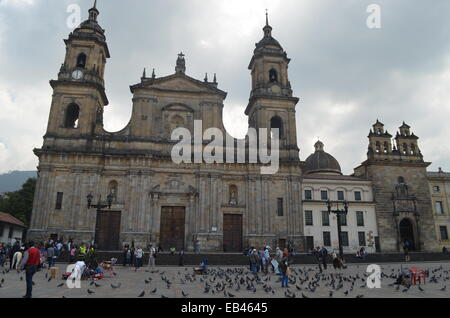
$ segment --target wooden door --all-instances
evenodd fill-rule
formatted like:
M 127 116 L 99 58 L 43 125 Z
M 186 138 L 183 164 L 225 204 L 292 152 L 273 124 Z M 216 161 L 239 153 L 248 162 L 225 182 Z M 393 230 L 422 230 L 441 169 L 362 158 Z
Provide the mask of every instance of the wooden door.
M 115 251 L 119 250 L 120 227 L 121 217 L 121 211 L 98 211 L 97 214 L 96 230 L 95 241 L 99 250 L 110 251 Z
M 223 225 L 223 248 L 224 252 L 242 252 L 243 248 L 242 247 L 242 215 L 224 214 Z
M 171 248 L 175 247 L 177 251 L 184 249 L 185 229 L 185 207 L 162 207 L 161 210 L 160 235 L 160 245 L 165 252 Z

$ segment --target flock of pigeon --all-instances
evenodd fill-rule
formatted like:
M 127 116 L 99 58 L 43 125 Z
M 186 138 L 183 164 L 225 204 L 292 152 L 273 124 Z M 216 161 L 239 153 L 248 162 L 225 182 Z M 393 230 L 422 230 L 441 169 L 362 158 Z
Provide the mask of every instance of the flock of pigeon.
M 195 275 L 192 268 L 167 267 L 155 269 L 142 269 L 137 272 L 132 271 L 127 268 L 116 270 L 115 277 L 96 281 L 82 281 L 82 287 L 76 295 L 62 291 L 67 288 L 66 282 L 60 279 L 52 279 L 45 268 L 35 275 L 40 283 L 33 283 L 35 290 L 47 288 L 52 297 L 115 297 L 202 298 L 254 298 L 258 297 L 275 298 L 282 298 L 354 297 L 358 298 L 369 297 L 387 297 L 386 291 L 390 292 L 391 297 L 400 297 L 415 289 L 415 297 L 425 296 L 428 292 L 427 297 L 448 297 L 446 283 L 450 278 L 450 269 L 446 269 L 442 266 L 427 269 L 430 273 L 425 285 L 407 286 L 395 284 L 402 267 L 395 265 L 382 267 L 381 275 L 383 296 L 375 294 L 367 286 L 369 274 L 365 272 L 365 267 L 361 265 L 354 265 L 352 269 L 341 272 L 330 269 L 320 273 L 317 267 L 311 266 L 292 266 L 288 288 L 281 288 L 281 278 L 273 273 L 266 274 L 250 272 L 247 267 L 210 267 L 205 275 Z M 4 269 L 0 281 L 0 297 L 17 297 L 8 292 L 8 283 L 15 275 L 19 277 L 21 284 L 14 284 L 16 289 L 25 290 L 25 283 L 24 274 Z M 51 293 L 51 289 L 56 287 L 59 292 Z

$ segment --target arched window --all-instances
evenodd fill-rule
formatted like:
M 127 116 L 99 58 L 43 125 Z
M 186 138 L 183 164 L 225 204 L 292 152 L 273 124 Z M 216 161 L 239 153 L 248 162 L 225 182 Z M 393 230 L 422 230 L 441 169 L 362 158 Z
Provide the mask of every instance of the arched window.
M 86 64 L 87 57 L 84 53 L 80 53 L 77 58 L 77 67 L 80 68 L 85 68 Z
M 376 141 L 376 152 L 379 153 L 381 152 L 381 145 L 379 141 Z
M 281 138 L 284 136 L 283 129 L 283 122 L 281 118 L 277 116 L 276 116 L 272 118 L 270 124 L 271 132 L 271 136 L 273 136 L 272 131 L 272 129 L 278 129 L 279 131 L 279 138 Z
M 389 149 L 388 146 L 388 142 L 384 142 L 384 146 L 383 147 L 384 153 L 388 153 Z
M 118 185 L 117 181 L 114 180 L 110 182 L 108 186 L 108 194 L 111 194 L 113 198 L 113 202 L 117 202 L 118 189 Z
M 275 83 L 278 82 L 278 77 L 277 73 L 275 69 L 271 69 L 269 72 L 269 80 L 271 83 Z
M 238 201 L 238 189 L 236 185 L 230 185 L 229 190 L 229 204 L 236 205 L 237 205 Z
M 64 128 L 78 128 L 78 124 L 79 118 L 80 109 L 78 105 L 74 104 L 70 104 L 67 108 L 65 116 Z
M 402 147 L 403 147 L 403 154 L 406 154 L 404 155 L 408 154 L 408 147 L 406 143 L 404 143 Z
M 416 152 L 415 145 L 413 144 L 410 145 L 411 155 L 415 155 Z

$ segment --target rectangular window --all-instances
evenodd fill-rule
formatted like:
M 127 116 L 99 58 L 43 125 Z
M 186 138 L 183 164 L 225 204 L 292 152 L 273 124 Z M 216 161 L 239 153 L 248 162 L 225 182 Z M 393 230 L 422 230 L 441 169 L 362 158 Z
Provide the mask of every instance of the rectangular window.
M 278 198 L 277 201 L 277 214 L 278 216 L 282 216 L 284 215 L 283 206 L 283 198 Z
M 447 227 L 445 226 L 440 226 L 440 232 L 441 240 L 448 240 L 448 236 Z
M 343 201 L 344 199 L 344 192 L 342 191 L 337 191 L 337 196 L 339 201 Z
M 13 236 L 14 227 L 12 225 L 9 229 L 8 237 L 10 240 Z
M 440 192 L 440 187 L 438 186 L 434 186 L 433 188 L 434 192 Z
M 58 192 L 57 195 L 56 204 L 55 209 L 57 210 L 61 210 L 62 208 L 63 197 L 63 193 L 62 192 Z
M 349 246 L 348 233 L 349 232 L 341 232 L 342 247 L 343 246 L 347 246 L 347 247 Z
M 347 215 L 343 214 L 340 215 L 341 226 L 347 226 Z
M 321 200 L 328 200 L 328 192 L 326 191 L 321 191 Z
M 436 214 L 444 214 L 443 208 L 442 201 L 436 201 L 435 204 Z
M 361 201 L 361 193 L 360 191 L 356 191 L 354 192 L 355 200 L 356 201 Z
M 331 237 L 330 232 L 323 232 L 323 245 L 328 247 L 331 246 Z
M 366 239 L 365 232 L 358 232 L 358 236 L 359 244 L 360 247 L 365 247 L 366 245 Z
M 0 237 L 3 237 L 4 229 L 5 224 L 4 226 L 4 224 L 0 224 Z
M 312 236 L 307 236 L 306 239 L 306 246 L 308 251 L 310 251 L 314 249 L 314 237 Z
M 356 214 L 357 222 L 357 226 L 364 226 L 364 215 L 363 211 L 357 211 Z
M 308 210 L 306 210 L 305 213 L 305 225 L 308 226 L 313 226 L 313 216 L 312 211 Z
M 330 226 L 330 220 L 328 211 L 322 211 L 322 226 Z
M 312 191 L 310 190 L 305 190 L 305 200 L 312 200 Z

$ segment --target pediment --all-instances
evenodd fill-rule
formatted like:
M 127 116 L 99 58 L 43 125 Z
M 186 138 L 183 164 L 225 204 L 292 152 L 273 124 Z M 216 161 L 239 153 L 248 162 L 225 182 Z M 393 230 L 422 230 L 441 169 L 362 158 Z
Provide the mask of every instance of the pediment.
M 194 93 L 202 93 L 217 94 L 221 95 L 226 96 L 226 93 L 218 89 L 214 85 L 207 83 L 205 83 L 190 77 L 184 74 L 175 74 L 170 76 L 160 78 L 152 79 L 145 79 L 139 84 L 135 85 L 131 87 L 132 91 L 137 88 L 144 88 L 160 90 L 173 91 L 185 92 Z

